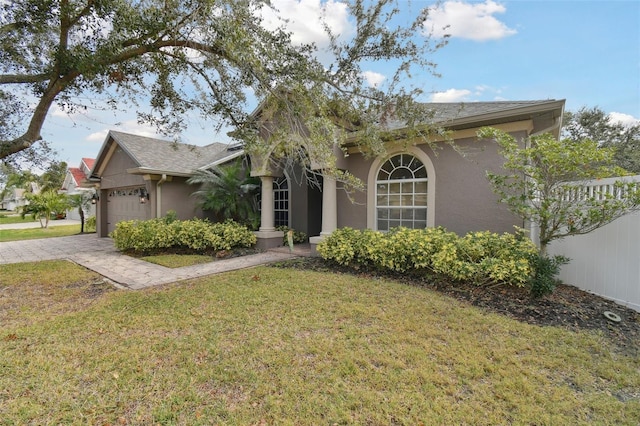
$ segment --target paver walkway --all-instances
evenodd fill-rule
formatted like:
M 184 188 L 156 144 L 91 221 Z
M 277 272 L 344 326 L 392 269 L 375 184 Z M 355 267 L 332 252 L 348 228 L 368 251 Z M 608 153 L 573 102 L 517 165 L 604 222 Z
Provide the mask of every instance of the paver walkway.
M 209 263 L 179 268 L 169 268 L 147 262 L 122 254 L 116 250 L 113 241 L 109 238 L 99 238 L 94 234 L 72 236 L 0 243 L 0 265 L 5 264 L 56 259 L 67 259 L 94 271 L 100 274 L 118 286 L 131 289 L 140 289 L 157 285 L 260 265 L 292 258 L 297 256 L 289 252 L 277 251 L 270 251 L 234 258 L 214 261 Z

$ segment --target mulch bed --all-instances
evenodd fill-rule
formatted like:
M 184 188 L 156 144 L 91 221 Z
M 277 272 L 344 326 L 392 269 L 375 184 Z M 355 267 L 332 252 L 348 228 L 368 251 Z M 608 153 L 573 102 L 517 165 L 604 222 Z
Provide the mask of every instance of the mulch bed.
M 384 277 L 427 288 L 446 294 L 454 298 L 496 313 L 502 314 L 522 322 L 543 326 L 557 326 L 575 330 L 598 330 L 619 351 L 634 356 L 640 355 L 640 312 L 631 309 L 596 295 L 581 290 L 576 287 L 562 284 L 558 285 L 553 294 L 540 298 L 532 298 L 527 288 L 520 288 L 503 286 L 491 287 L 480 287 L 469 283 L 449 282 L 440 278 L 393 273 L 383 274 L 377 271 L 357 270 L 329 263 L 319 258 L 301 258 L 279 263 L 278 266 L 350 274 L 367 277 Z M 606 311 L 612 312 L 621 318 L 620 322 L 614 322 L 603 316 Z

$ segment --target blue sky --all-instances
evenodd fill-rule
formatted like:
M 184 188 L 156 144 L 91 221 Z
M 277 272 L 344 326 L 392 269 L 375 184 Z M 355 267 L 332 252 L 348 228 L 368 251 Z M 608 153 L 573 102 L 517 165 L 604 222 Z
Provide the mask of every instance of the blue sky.
M 566 110 L 575 111 L 583 106 L 601 108 L 617 121 L 634 122 L 640 119 L 640 0 L 586 1 L 542 1 L 534 0 L 486 1 L 448 1 L 431 14 L 432 19 L 427 25 L 435 31 L 445 26 L 451 37 L 448 45 L 432 56 L 442 77 L 416 76 L 416 81 L 425 91 L 425 101 L 460 102 L 511 100 L 566 99 Z M 70 116 L 55 108 L 51 112 L 41 134 L 59 151 L 59 158 L 76 167 L 82 157 L 96 157 L 108 130 L 112 129 L 152 136 L 152 129 L 136 124 L 135 113 L 124 106 L 118 113 L 91 111 L 83 115 Z M 348 33 L 350 24 L 343 5 L 337 0 L 271 0 L 290 21 L 291 29 L 299 40 L 323 43 L 321 34 L 310 25 L 310 16 L 322 14 L 329 19 L 333 28 Z M 192 118 L 189 130 L 181 137 L 185 142 L 197 145 L 229 141 L 226 135 L 213 133 L 211 124 Z M 383 80 L 388 70 L 381 64 L 370 70 L 372 82 Z M 414 1 L 407 11 L 432 5 L 432 1 Z

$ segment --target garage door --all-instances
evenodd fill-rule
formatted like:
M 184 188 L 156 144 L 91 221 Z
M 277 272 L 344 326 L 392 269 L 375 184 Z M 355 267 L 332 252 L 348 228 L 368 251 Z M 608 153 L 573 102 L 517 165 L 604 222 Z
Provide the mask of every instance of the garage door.
M 120 188 L 111 190 L 108 194 L 107 213 L 107 228 L 109 233 L 113 231 L 117 223 L 124 220 L 145 220 L 150 218 L 150 205 L 140 203 L 139 194 L 142 188 L 138 187 L 132 187 L 130 188 Z

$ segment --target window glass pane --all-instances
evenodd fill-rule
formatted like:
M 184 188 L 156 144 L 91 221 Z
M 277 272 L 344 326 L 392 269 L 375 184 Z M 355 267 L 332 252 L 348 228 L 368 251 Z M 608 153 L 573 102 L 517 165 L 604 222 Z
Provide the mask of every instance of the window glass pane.
M 426 168 L 421 164 L 419 165 L 421 166 L 415 169 L 414 170 L 414 175 L 416 179 L 421 178 L 427 178 Z
M 388 219 L 389 215 L 389 213 L 388 209 L 378 209 L 378 218 L 381 219 Z
M 418 193 L 426 194 L 427 192 L 427 181 L 422 181 L 420 182 L 415 182 L 415 192 Z
M 388 180 L 389 178 L 389 172 L 386 171 L 381 169 L 378 174 L 377 179 L 378 180 Z
M 402 167 L 401 168 L 397 168 L 391 173 L 390 178 L 391 179 L 395 180 L 404 179 L 412 179 L 413 177 L 413 173 L 408 168 Z
M 415 209 L 415 220 L 424 221 L 426 224 L 427 213 L 427 209 Z
M 400 195 L 390 195 L 389 198 L 389 206 L 400 206 Z
M 378 194 L 385 193 L 387 193 L 388 189 L 388 185 L 386 184 L 378 184 L 377 187 Z
M 389 229 L 392 228 L 399 227 L 400 225 L 400 221 L 398 220 L 390 220 L 389 223 Z
M 389 193 L 392 194 L 400 194 L 400 183 L 393 183 L 389 184 Z
M 426 206 L 427 204 L 427 194 L 416 194 L 414 198 L 415 205 L 418 206 Z
M 401 160 L 402 162 L 402 154 L 394 156 L 390 160 L 390 162 L 394 168 L 398 167 L 402 165 Z
M 380 206 L 388 206 L 389 201 L 389 197 L 385 194 L 386 195 L 378 195 L 377 198 L 377 205 Z
M 404 206 L 413 206 L 414 201 L 413 198 L 414 198 L 413 195 L 402 195 L 401 198 L 401 205 Z
M 380 231 L 388 231 L 388 221 L 384 220 L 378 220 L 377 229 Z
M 401 190 L 402 194 L 409 194 L 413 193 L 413 183 L 411 182 L 405 182 L 401 183 Z
M 401 212 L 401 218 L 404 222 L 404 220 L 408 220 L 413 221 L 414 217 L 414 211 L 411 209 L 402 209 Z
M 389 209 L 389 215 L 390 219 L 400 219 L 400 209 Z

